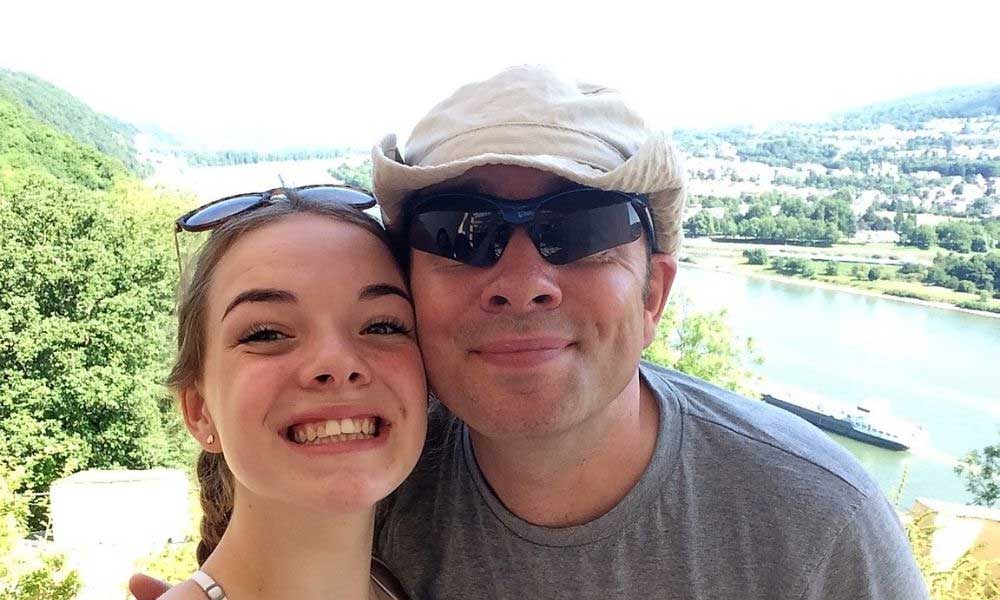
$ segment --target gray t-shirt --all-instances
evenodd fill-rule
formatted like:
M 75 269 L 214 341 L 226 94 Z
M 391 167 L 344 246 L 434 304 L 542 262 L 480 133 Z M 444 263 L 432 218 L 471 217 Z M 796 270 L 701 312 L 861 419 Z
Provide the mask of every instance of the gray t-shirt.
M 685 375 L 644 364 L 639 371 L 660 402 L 660 427 L 653 457 L 639 482 L 612 511 L 584 525 L 558 529 L 535 526 L 512 514 L 494 494 L 476 464 L 465 425 L 439 405 L 431 410 L 427 447 L 413 474 L 380 508 L 376 528 L 376 551 L 416 600 L 486 598 L 665 598 L 681 600 L 760 599 L 859 599 L 912 600 L 927 598 L 927 593 L 894 510 L 872 480 L 852 456 L 807 422 L 762 402 L 745 399 Z

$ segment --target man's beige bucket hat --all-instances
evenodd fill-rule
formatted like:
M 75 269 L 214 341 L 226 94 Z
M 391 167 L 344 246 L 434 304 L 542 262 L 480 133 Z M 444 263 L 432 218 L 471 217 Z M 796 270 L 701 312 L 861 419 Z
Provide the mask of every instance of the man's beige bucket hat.
M 490 164 L 516 165 L 547 171 L 578 184 L 603 189 L 646 194 L 649 199 L 659 251 L 674 255 L 682 237 L 681 223 L 686 178 L 678 155 L 665 132 L 649 129 L 640 117 L 625 104 L 619 93 L 607 87 L 569 81 L 545 67 L 521 66 L 504 70 L 492 78 L 460 87 L 454 94 L 434 107 L 414 128 L 404 152 L 397 147 L 396 135 L 387 135 L 373 150 L 373 186 L 386 224 L 391 231 L 399 225 L 404 202 L 410 193 L 456 177 L 474 167 Z

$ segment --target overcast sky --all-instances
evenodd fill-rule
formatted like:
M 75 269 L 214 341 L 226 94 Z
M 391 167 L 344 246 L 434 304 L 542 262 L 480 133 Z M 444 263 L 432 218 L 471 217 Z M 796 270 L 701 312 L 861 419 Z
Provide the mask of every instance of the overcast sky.
M 71 92 L 100 111 L 134 123 L 151 123 L 216 148 L 273 148 L 297 146 L 371 145 L 382 133 L 395 132 L 404 137 L 421 114 L 463 82 L 483 78 L 511 64 L 546 63 L 576 77 L 622 89 L 652 121 L 664 127 L 718 125 L 822 118 L 832 111 L 951 85 L 1000 81 L 1000 0 L 951 0 L 944 2 L 858 0 L 777 2 L 695 0 L 684 2 L 503 0 L 492 4 L 484 1 L 230 2 L 87 1 L 7 0 L 2 9 L 0 67 L 31 72 Z

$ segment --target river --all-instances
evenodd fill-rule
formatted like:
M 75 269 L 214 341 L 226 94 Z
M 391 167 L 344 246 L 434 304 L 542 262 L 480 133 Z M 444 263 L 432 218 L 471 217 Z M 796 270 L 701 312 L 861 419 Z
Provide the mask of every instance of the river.
M 688 300 L 693 311 L 727 309 L 727 321 L 737 335 L 752 338 L 765 363 L 757 369 L 765 379 L 764 390 L 771 384 L 807 391 L 847 405 L 867 404 L 924 428 L 927 440 L 907 452 L 893 452 L 834 435 L 834 439 L 850 450 L 879 482 L 886 493 L 892 496 L 906 476 L 900 505 L 908 508 L 917 496 L 967 503 L 971 499 L 960 478 L 951 471 L 955 460 L 972 450 L 1000 442 L 1000 320 L 959 312 L 843 292 L 700 269 L 683 263 L 672 293 Z

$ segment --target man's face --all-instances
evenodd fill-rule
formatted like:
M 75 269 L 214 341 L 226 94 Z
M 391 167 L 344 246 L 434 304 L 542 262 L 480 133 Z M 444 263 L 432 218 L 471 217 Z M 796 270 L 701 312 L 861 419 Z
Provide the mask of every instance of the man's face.
M 489 268 L 474 267 L 416 250 L 412 253 L 412 291 L 416 306 L 417 328 L 431 387 L 448 408 L 483 436 L 494 438 L 533 437 L 562 433 L 594 416 L 616 399 L 635 374 L 641 351 L 652 339 L 661 304 L 645 302 L 643 291 L 646 275 L 645 238 L 559 267 L 544 261 L 522 228 L 515 231 L 498 263 Z M 472 190 L 512 200 L 531 199 L 567 186 L 567 182 L 547 172 L 515 166 L 491 165 L 475 168 L 435 188 Z M 673 277 L 673 261 L 667 259 L 670 269 L 654 269 L 654 278 Z

